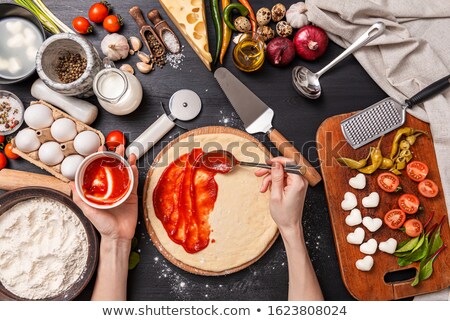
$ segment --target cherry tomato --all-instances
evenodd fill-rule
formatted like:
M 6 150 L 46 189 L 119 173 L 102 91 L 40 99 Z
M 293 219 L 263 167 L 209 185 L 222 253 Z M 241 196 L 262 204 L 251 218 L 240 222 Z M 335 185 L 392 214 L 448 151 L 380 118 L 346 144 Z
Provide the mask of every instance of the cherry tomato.
M 87 34 L 92 32 L 93 31 L 93 27 L 92 26 L 86 18 L 80 16 L 73 19 L 72 24 L 74 30 L 81 34 Z
M 125 146 L 126 142 L 126 139 L 124 135 L 121 131 L 115 130 L 109 133 L 106 138 L 106 145 L 109 150 L 113 151 L 121 144 Z
M 411 194 L 403 194 L 398 200 L 398 204 L 401 210 L 402 210 L 407 214 L 414 214 L 418 211 L 420 204 L 419 200 L 415 195 Z
M 4 154 L 2 153 L 0 153 L 0 170 L 6 167 L 7 161 L 7 160 Z
M 387 173 L 382 173 L 378 175 L 377 180 L 379 187 L 383 190 L 387 192 L 396 192 L 402 189 L 399 185 L 400 182 L 398 177 L 391 173 L 389 173 L 385 172 Z
M 111 33 L 116 32 L 120 29 L 123 24 L 123 18 L 119 15 L 110 15 L 106 17 L 103 22 L 103 26 L 105 29 L 107 31 Z
M 415 219 L 408 219 L 404 224 L 405 231 L 407 235 L 411 237 L 415 237 L 419 236 L 422 232 L 423 230 L 423 226 L 421 222 L 419 220 Z
M 435 197 L 438 193 L 439 190 L 437 184 L 431 180 L 429 179 L 425 179 L 418 184 L 418 189 L 421 195 L 425 196 L 423 197 L 431 198 Z
M 411 161 L 407 166 L 406 171 L 409 178 L 414 181 L 419 182 L 424 180 L 427 175 L 429 171 L 428 167 L 425 163 L 418 161 Z
M 5 139 L 5 137 L 1 135 L 0 136 L 0 144 L 4 143 Z
M 101 1 L 101 2 L 96 3 L 91 6 L 88 13 L 89 17 L 90 20 L 95 23 L 99 23 L 103 22 L 106 17 L 108 16 L 110 8 L 109 4 L 105 1 Z
M 406 217 L 406 213 L 399 209 L 394 209 L 387 212 L 384 217 L 384 221 L 387 226 L 392 229 L 397 229 L 401 227 L 405 221 Z
M 5 146 L 4 151 L 4 152 L 7 158 L 12 159 L 17 159 L 19 156 L 12 151 L 13 147 L 11 143 L 9 143 Z

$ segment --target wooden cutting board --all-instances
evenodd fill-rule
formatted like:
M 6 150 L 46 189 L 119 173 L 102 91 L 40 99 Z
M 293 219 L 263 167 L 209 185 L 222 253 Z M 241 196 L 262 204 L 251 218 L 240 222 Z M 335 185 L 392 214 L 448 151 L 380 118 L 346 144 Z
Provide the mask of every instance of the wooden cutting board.
M 419 264 L 412 264 L 403 268 L 398 265 L 396 257 L 378 250 L 373 256 L 374 265 L 371 271 L 363 272 L 356 269 L 355 262 L 365 256 L 359 249 L 359 245 L 348 244 L 345 237 L 357 227 L 347 226 L 344 221 L 349 212 L 341 210 L 341 205 L 345 192 L 349 191 L 355 193 L 363 217 L 367 216 L 383 218 L 385 213 L 390 209 L 397 208 L 397 199 L 402 193 L 386 193 L 379 188 L 376 181 L 377 175 L 383 171 L 378 169 L 373 175 L 366 175 L 368 185 L 362 190 L 356 190 L 348 185 L 348 180 L 359 172 L 340 165 L 334 158 L 338 157 L 347 157 L 355 159 L 361 159 L 366 157 L 370 146 L 375 146 L 377 141 L 371 143 L 356 150 L 347 144 L 340 127 L 340 122 L 352 114 L 343 114 L 326 119 L 319 128 L 317 134 L 317 143 L 318 151 L 328 204 L 334 238 L 343 281 L 350 293 L 359 300 L 393 300 L 437 291 L 450 286 L 450 249 L 444 250 L 435 261 L 433 266 L 434 272 L 430 279 L 423 281 L 416 287 L 411 286 L 412 279 L 393 282 L 386 282 L 385 277 L 387 273 L 416 268 Z M 411 148 L 415 160 L 424 161 L 429 167 L 430 171 L 428 177 L 438 184 L 440 191 L 437 197 L 431 199 L 427 199 L 418 193 L 417 184 L 409 179 L 404 172 L 400 178 L 404 193 L 411 193 L 418 196 L 422 206 L 426 209 L 416 217 L 424 223 L 434 210 L 435 214 L 430 226 L 440 220 L 443 215 L 447 216 L 441 232 L 444 243 L 450 244 L 450 235 L 447 211 L 437 164 L 432 138 L 420 136 Z M 373 237 L 379 243 L 393 237 L 399 242 L 408 238 L 405 234 L 397 230 L 391 230 L 384 224 L 378 231 L 371 233 L 361 224 L 366 233 L 364 242 Z M 380 205 L 374 209 L 365 209 L 361 204 L 362 198 L 375 191 L 380 194 Z M 405 126 L 423 130 L 430 132 L 429 125 L 407 114 Z M 389 155 L 392 141 L 396 131 L 387 134 L 383 139 L 382 146 L 383 155 Z

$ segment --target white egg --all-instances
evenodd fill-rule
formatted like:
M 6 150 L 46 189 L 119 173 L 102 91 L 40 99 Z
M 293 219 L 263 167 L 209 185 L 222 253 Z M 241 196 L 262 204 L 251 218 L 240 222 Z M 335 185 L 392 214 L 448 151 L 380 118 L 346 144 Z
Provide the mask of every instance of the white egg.
M 76 136 L 74 142 L 74 147 L 77 152 L 78 153 L 84 156 L 87 156 L 93 153 L 97 152 L 97 151 L 100 146 L 100 140 L 99 136 L 95 133 L 91 131 L 83 131 Z
M 85 158 L 79 155 L 70 155 L 64 159 L 61 165 L 61 174 L 70 180 L 74 180 L 76 172 L 79 166 L 84 159 Z
M 54 120 L 52 112 L 48 107 L 41 104 L 35 104 L 30 106 L 25 110 L 24 117 L 26 124 L 30 127 L 34 129 L 38 129 L 47 128 L 51 126 Z
M 45 164 L 51 166 L 57 165 L 57 164 L 61 163 L 64 158 L 64 155 L 61 149 L 59 144 L 55 142 L 45 142 L 39 149 L 39 159 Z
M 51 129 L 51 134 L 54 139 L 59 142 L 66 142 L 72 140 L 76 137 L 77 133 L 76 126 L 75 122 L 67 118 L 62 118 L 57 120 L 52 124 Z
M 26 128 L 20 131 L 19 131 L 15 138 L 15 144 L 17 148 L 21 151 L 25 153 L 29 153 L 39 149 L 39 148 L 41 144 L 37 136 L 35 131 L 29 128 Z

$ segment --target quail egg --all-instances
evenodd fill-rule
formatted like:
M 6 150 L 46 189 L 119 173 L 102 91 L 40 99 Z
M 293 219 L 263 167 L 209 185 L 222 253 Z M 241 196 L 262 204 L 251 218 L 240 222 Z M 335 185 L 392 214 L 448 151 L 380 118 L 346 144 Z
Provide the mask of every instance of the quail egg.
M 55 142 L 46 142 L 39 148 L 39 152 L 38 153 L 40 161 L 47 165 L 52 166 L 56 165 L 62 162 L 64 158 L 64 155 L 59 144 Z
M 285 21 L 281 21 L 277 23 L 276 28 L 277 34 L 282 37 L 287 37 L 291 36 L 293 32 L 293 28 Z
M 33 104 L 26 109 L 24 115 L 24 120 L 28 126 L 34 129 L 38 129 L 47 128 L 51 126 L 54 120 L 51 109 L 45 105 L 39 104 Z
M 238 16 L 234 21 L 234 25 L 236 29 L 240 32 L 247 32 L 251 30 L 251 25 L 249 19 L 243 16 Z
M 79 155 L 71 155 L 66 157 L 63 161 L 61 165 L 61 174 L 70 180 L 74 180 L 76 172 L 79 166 L 84 159 L 84 157 Z
M 84 156 L 87 156 L 93 153 L 97 152 L 97 151 L 101 144 L 99 136 L 95 133 L 87 130 L 80 133 L 75 137 L 74 142 L 74 147 L 77 152 L 78 153 Z
M 272 16 L 272 20 L 275 22 L 278 22 L 284 18 L 286 13 L 286 8 L 283 4 L 279 3 L 276 3 L 272 8 L 271 12 Z
M 271 20 L 272 19 L 272 15 L 270 9 L 266 8 L 267 7 L 262 7 L 257 11 L 256 18 L 258 25 L 263 26 L 267 25 Z
M 51 129 L 51 134 L 54 139 L 59 142 L 66 142 L 72 140 L 76 137 L 77 133 L 76 126 L 75 122 L 70 119 L 66 118 L 61 118 L 59 119 L 58 119 L 52 124 Z
M 21 151 L 25 153 L 29 153 L 35 151 L 39 148 L 41 144 L 35 131 L 29 128 L 25 128 L 18 133 L 15 138 L 15 144 L 17 148 Z
M 267 26 L 261 26 L 259 27 L 258 28 L 257 33 L 261 36 L 264 42 L 266 42 L 274 38 L 275 34 L 275 32 L 271 27 Z

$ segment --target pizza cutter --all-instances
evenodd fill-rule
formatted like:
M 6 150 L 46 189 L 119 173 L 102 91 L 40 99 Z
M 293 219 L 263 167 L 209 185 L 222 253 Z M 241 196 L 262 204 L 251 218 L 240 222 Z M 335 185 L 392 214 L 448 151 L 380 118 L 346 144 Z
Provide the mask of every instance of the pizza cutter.
M 170 98 L 169 105 L 170 114 L 168 115 L 164 113 L 134 141 L 130 145 L 127 149 L 126 152 L 127 157 L 133 153 L 137 156 L 138 160 L 141 157 L 150 149 L 166 134 L 176 125 L 175 120 L 188 121 L 197 117 L 201 110 L 201 101 L 199 96 L 194 91 L 186 89 L 182 89 L 174 93 Z

